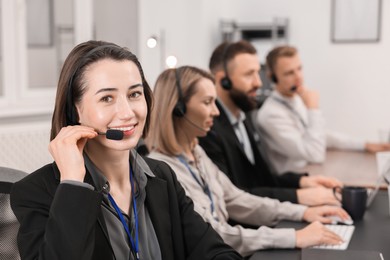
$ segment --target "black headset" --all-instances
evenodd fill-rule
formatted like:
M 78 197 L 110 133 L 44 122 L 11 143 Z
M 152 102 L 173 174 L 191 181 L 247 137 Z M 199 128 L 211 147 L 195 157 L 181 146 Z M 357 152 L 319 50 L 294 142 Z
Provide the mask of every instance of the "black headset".
M 181 88 L 180 79 L 180 72 L 178 68 L 176 69 L 175 70 L 176 83 L 175 85 L 177 89 L 178 95 L 178 100 L 174 107 L 172 114 L 177 117 L 182 117 L 185 115 L 186 111 L 186 105 L 183 99 L 183 96 Z
M 228 75 L 227 64 L 227 57 L 229 49 L 232 44 L 230 43 L 226 43 L 222 53 L 222 62 L 223 68 L 225 75 L 226 76 L 222 78 L 220 82 L 221 85 L 224 89 L 229 90 L 233 88 L 233 85 L 231 80 Z
M 270 74 L 270 78 L 272 82 L 276 84 L 277 82 L 278 84 L 278 80 L 276 76 L 272 70 L 271 70 Z
M 76 116 L 77 114 L 73 98 L 73 83 L 77 73 L 80 69 L 82 67 L 88 62 L 88 58 L 94 53 L 107 47 L 122 48 L 118 46 L 113 44 L 104 44 L 95 47 L 88 52 L 78 63 L 76 67 L 72 73 L 70 78 L 69 78 L 66 95 L 67 95 L 65 112 L 66 110 L 66 125 L 78 125 L 77 119 Z

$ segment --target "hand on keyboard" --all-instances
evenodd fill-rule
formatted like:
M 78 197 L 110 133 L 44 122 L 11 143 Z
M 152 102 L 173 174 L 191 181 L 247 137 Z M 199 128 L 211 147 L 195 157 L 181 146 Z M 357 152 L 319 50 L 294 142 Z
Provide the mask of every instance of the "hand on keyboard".
M 347 249 L 348 245 L 354 231 L 355 226 L 349 225 L 325 225 L 328 229 L 332 230 L 332 231 L 340 236 L 344 241 L 342 244 L 336 245 L 325 245 L 314 246 L 314 248 L 326 249 L 330 249 L 343 250 Z
M 353 225 L 353 220 L 349 218 L 349 219 L 344 220 L 339 217 L 339 216 L 334 215 L 332 216 L 328 216 L 332 221 L 331 225 L 332 224 L 335 225 L 339 223 L 342 224 L 349 225 Z
M 310 207 L 306 209 L 303 216 L 303 220 L 307 221 L 308 222 L 319 221 L 325 224 L 332 224 L 332 220 L 328 217 L 331 216 L 337 216 L 344 220 L 352 219 L 349 215 L 345 210 L 340 207 L 332 206 L 318 206 L 316 207 Z
M 342 238 L 334 232 L 327 228 L 322 224 L 317 221 L 312 223 L 304 228 L 296 231 L 296 247 L 301 248 L 311 247 L 314 246 L 326 244 L 329 245 L 339 245 L 344 242 Z

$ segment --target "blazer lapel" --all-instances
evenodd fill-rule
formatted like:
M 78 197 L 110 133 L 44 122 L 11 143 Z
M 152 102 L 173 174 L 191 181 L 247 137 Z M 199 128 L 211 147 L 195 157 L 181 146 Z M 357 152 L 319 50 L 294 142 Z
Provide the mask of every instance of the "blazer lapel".
M 146 188 L 147 197 L 146 198 L 146 203 L 150 216 L 152 222 L 158 239 L 161 252 L 163 259 L 175 259 L 173 254 L 174 250 L 173 244 L 171 222 L 170 213 L 167 209 L 171 208 L 170 207 L 169 203 L 167 185 L 165 181 L 155 177 L 151 177 L 153 178 L 148 178 L 148 182 Z

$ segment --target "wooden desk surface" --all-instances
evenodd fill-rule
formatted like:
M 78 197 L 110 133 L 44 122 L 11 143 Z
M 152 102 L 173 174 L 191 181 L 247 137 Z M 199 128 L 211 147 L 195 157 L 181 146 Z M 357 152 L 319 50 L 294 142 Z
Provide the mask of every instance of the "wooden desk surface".
M 320 175 L 336 177 L 346 185 L 354 185 L 359 186 L 374 187 L 377 181 L 378 175 L 377 171 L 376 156 L 375 154 L 363 152 L 328 150 L 325 162 L 322 164 L 310 164 L 303 169 L 313 175 Z

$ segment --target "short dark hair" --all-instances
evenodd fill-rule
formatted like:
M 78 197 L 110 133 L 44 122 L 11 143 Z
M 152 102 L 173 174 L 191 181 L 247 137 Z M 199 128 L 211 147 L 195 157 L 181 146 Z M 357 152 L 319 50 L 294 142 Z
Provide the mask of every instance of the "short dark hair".
M 284 46 L 279 46 L 271 50 L 268 54 L 266 58 L 266 61 L 267 69 L 270 73 L 274 75 L 275 71 L 275 67 L 278 59 L 282 57 L 291 57 L 297 54 L 298 50 L 294 47 L 286 45 L 282 45 Z
M 209 68 L 212 74 L 215 74 L 218 70 L 223 70 L 225 65 L 231 60 L 235 58 L 237 55 L 246 53 L 251 54 L 256 54 L 257 52 L 254 46 L 250 42 L 243 40 L 236 42 L 224 42 L 217 46 L 213 52 L 210 59 L 209 64 Z
M 147 135 L 150 124 L 150 114 L 153 104 L 153 97 L 152 92 L 144 76 L 143 70 L 136 56 L 127 49 L 119 46 L 113 43 L 101 41 L 88 41 L 78 45 L 70 52 L 63 65 L 60 75 L 58 84 L 54 110 L 52 118 L 52 123 L 50 140 L 53 140 L 62 128 L 68 125 L 77 124 L 79 119 L 75 106 L 81 99 L 85 92 L 84 75 L 87 67 L 96 62 L 105 59 L 110 59 L 118 61 L 128 60 L 134 63 L 137 67 L 141 76 L 148 112 L 143 133 L 144 138 Z

